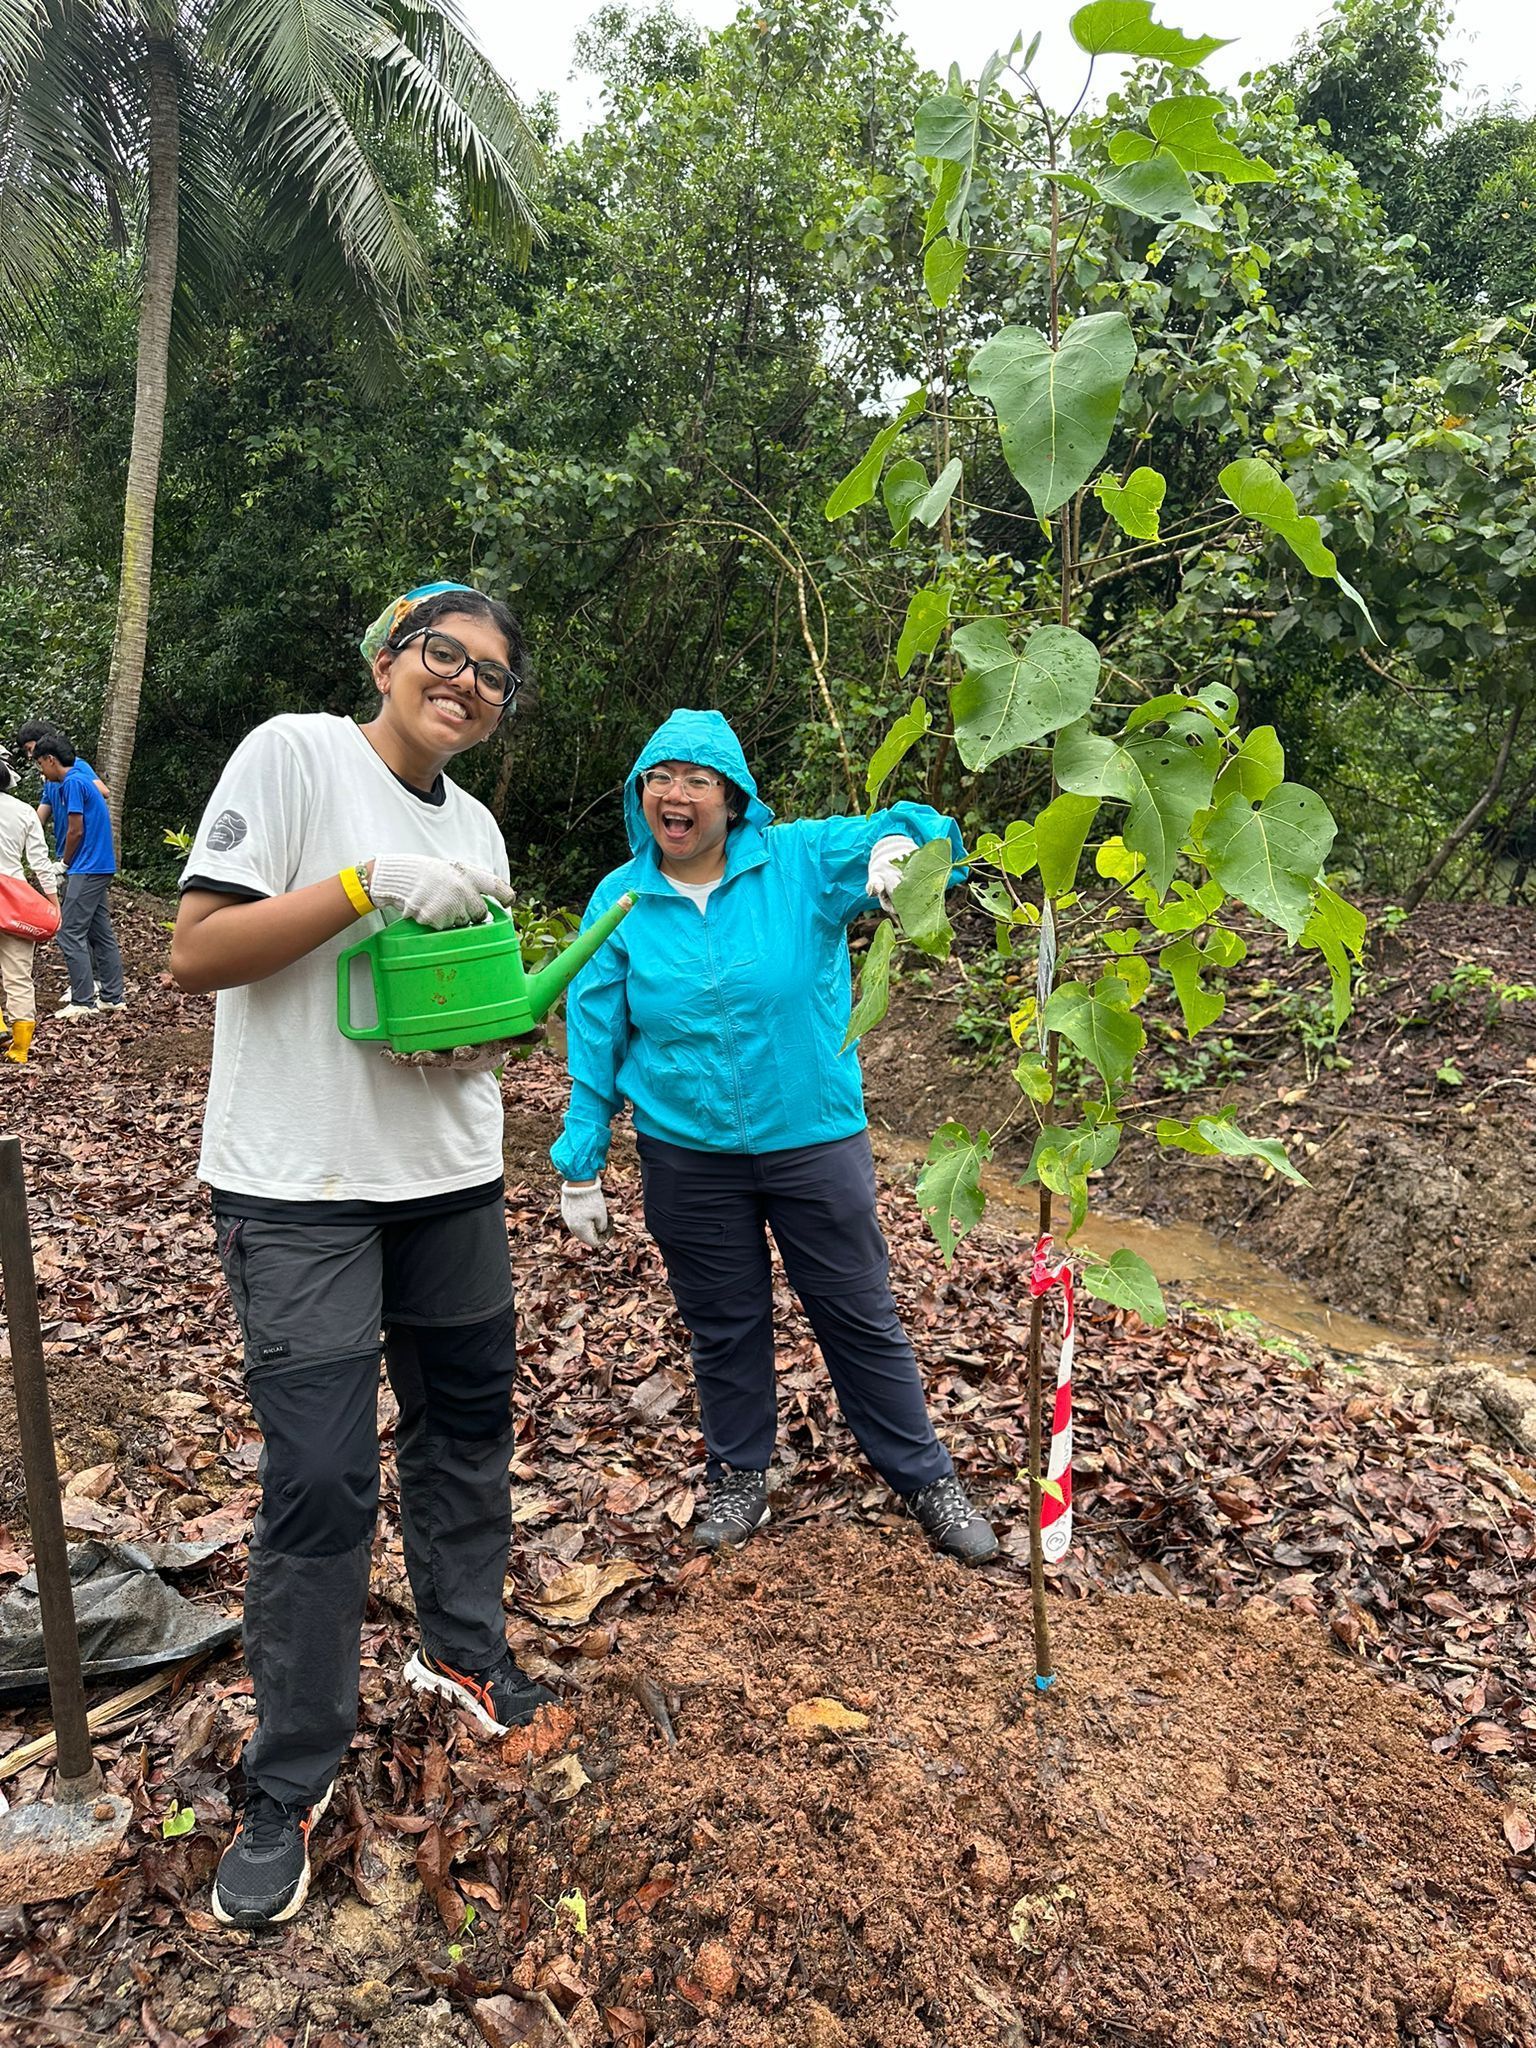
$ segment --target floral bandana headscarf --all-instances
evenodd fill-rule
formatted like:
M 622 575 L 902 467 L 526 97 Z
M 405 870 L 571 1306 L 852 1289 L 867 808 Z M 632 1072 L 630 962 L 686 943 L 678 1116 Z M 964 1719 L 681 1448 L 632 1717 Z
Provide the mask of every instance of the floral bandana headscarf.
M 365 664 L 371 671 L 374 658 L 378 651 L 393 635 L 415 606 L 426 598 L 447 591 L 469 591 L 470 587 L 454 581 L 439 581 L 415 588 L 390 603 L 367 629 L 359 644 Z

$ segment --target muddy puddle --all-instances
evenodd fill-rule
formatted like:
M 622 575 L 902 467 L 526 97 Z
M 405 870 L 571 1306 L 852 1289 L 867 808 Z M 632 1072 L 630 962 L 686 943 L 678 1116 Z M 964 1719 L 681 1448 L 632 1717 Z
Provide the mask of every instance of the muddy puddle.
M 1186 1300 L 1223 1312 L 1251 1316 L 1276 1335 L 1292 1340 L 1304 1351 L 1325 1350 L 1339 1359 L 1395 1366 L 1475 1365 L 1526 1376 L 1530 1369 L 1526 1361 L 1487 1349 L 1471 1350 L 1451 1346 L 1443 1337 L 1431 1337 L 1333 1309 L 1294 1279 L 1255 1256 L 1195 1225 L 1156 1225 L 1142 1219 L 1093 1214 L 1073 1240 L 1073 1248 L 1104 1256 L 1121 1247 L 1137 1253 L 1151 1266 L 1171 1304 Z M 1018 1187 L 1005 1170 L 994 1166 L 982 1171 L 988 1219 L 1033 1235 L 1036 1225 L 1035 1192 Z M 877 1155 L 889 1168 L 917 1170 L 926 1156 L 925 1145 L 872 1127 L 871 1138 Z

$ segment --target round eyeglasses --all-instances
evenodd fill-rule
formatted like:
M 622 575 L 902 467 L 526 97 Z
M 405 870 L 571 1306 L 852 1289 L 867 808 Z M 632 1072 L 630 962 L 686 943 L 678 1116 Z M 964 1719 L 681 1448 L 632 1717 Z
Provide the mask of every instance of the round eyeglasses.
M 677 788 L 686 796 L 696 800 L 703 800 L 724 786 L 724 779 L 716 774 L 696 769 L 679 774 L 665 768 L 656 767 L 643 772 L 642 779 L 645 789 L 659 793 Z
M 443 680 L 454 680 L 466 670 L 471 671 L 477 693 L 486 701 L 502 709 L 510 705 L 517 695 L 519 680 L 505 664 L 492 660 L 474 661 L 459 641 L 449 634 L 430 628 L 421 628 L 394 644 L 400 651 L 420 638 L 422 662 L 429 672 Z

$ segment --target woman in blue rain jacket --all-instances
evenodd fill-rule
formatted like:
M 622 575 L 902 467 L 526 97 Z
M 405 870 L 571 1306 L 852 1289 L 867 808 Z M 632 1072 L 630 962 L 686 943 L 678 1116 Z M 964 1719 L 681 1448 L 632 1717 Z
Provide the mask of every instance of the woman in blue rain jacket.
M 947 837 L 958 862 L 964 853 L 957 825 L 926 805 L 903 803 L 873 815 L 779 824 L 760 798 L 736 735 L 720 713 L 680 710 L 663 723 L 642 751 L 624 787 L 631 860 L 603 879 L 586 910 L 589 923 L 626 891 L 638 899 L 628 919 L 571 987 L 567 1017 L 571 1101 L 552 1158 L 563 1179 L 562 1214 L 575 1235 L 596 1247 L 609 1228 L 601 1181 L 614 1113 L 631 1103 L 642 1167 L 645 1215 L 689 1331 L 707 1453 L 708 1499 L 694 1532 L 703 1549 L 744 1541 L 769 1518 L 767 1474 L 777 1431 L 769 1231 L 817 1336 L 844 1414 L 866 1455 L 943 1552 L 977 1564 L 996 1553 L 994 1533 L 969 1502 L 929 1418 L 915 1361 L 891 1297 L 856 1050 L 842 1051 L 852 1003 L 847 927 L 888 898 L 916 845 Z

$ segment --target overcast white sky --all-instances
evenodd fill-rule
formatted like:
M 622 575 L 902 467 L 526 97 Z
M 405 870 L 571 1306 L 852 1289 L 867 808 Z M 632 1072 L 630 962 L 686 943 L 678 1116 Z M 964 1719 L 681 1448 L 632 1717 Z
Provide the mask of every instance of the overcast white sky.
M 993 49 L 1008 47 L 1016 33 L 1044 32 L 1036 72 L 1052 100 L 1069 105 L 1081 85 L 1083 59 L 1068 37 L 1067 24 L 1077 0 L 1019 0 L 895 0 L 894 19 L 923 62 L 942 73 L 953 59 L 972 77 Z M 580 26 L 596 9 L 580 0 L 549 0 L 541 7 L 512 4 L 512 0 L 460 0 L 481 42 L 523 98 L 551 90 L 560 100 L 564 134 L 579 132 L 598 114 L 590 78 L 571 78 L 571 47 Z M 1536 98 L 1536 7 L 1528 0 L 1460 0 L 1450 53 L 1463 64 L 1462 97 L 1500 102 L 1512 96 L 1527 110 Z M 1274 62 L 1288 51 L 1298 35 L 1330 11 L 1320 0 L 1252 0 L 1240 10 L 1232 0 L 1161 0 L 1155 17 L 1190 34 L 1235 32 L 1238 39 L 1209 62 L 1208 71 L 1219 84 L 1233 86 L 1244 71 Z M 735 16 L 737 0 L 677 0 L 677 9 L 705 27 L 720 27 Z M 1101 66 L 1095 80 L 1108 84 L 1107 66 Z

